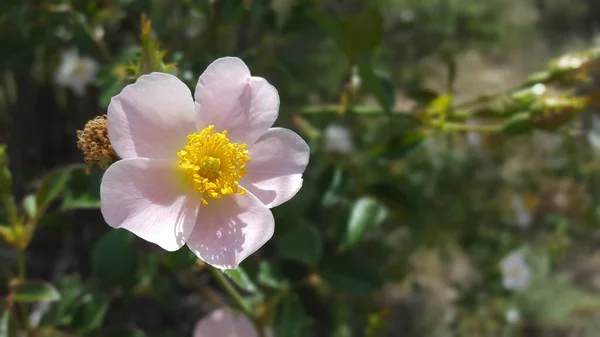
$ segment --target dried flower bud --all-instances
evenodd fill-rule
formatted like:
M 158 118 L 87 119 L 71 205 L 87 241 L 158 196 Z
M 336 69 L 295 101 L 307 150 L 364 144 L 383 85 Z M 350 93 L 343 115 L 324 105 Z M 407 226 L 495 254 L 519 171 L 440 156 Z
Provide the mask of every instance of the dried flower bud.
M 111 164 L 120 159 L 114 150 L 109 140 L 107 126 L 107 115 L 102 115 L 87 122 L 83 131 L 78 129 L 77 133 L 78 139 L 77 146 L 84 154 L 84 161 L 89 164 L 96 164 L 102 169 L 108 168 Z

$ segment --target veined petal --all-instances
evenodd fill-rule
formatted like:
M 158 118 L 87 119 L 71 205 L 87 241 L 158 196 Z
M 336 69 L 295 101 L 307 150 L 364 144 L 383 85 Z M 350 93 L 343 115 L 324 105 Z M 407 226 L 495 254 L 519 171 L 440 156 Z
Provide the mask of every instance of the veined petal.
M 246 258 L 260 248 L 272 237 L 274 230 L 274 219 L 270 210 L 265 206 L 250 192 L 243 195 L 236 194 L 228 195 L 216 200 L 210 200 L 209 204 L 201 207 L 202 215 L 198 217 L 197 222 L 192 233 L 187 240 L 188 247 L 201 259 L 212 266 L 222 269 L 234 269 Z
M 213 62 L 200 77 L 195 92 L 197 120 L 197 129 L 201 130 L 210 125 L 214 125 L 217 132 L 227 130 L 229 139 L 234 142 L 245 143 L 249 145 L 253 143 L 269 129 L 277 119 L 279 107 L 279 96 L 277 90 L 264 79 L 257 77 L 251 77 L 249 69 L 240 58 L 226 57 Z
M 228 337 L 258 337 L 258 333 L 256 329 L 246 316 L 241 313 L 232 312 L 232 310 L 223 308 L 224 309 L 217 309 L 210 314 L 199 321 L 194 328 L 193 337 L 215 337 L 219 336 Z
M 110 166 L 103 176 L 101 187 L 101 211 L 107 223 L 114 228 L 124 228 L 145 240 L 156 244 L 169 251 L 174 251 L 183 246 L 190 235 L 195 224 L 200 203 L 200 199 L 192 193 L 187 193 L 190 189 L 176 164 L 172 161 L 143 158 L 122 159 Z
M 302 175 L 308 163 L 309 157 L 309 147 L 303 139 L 291 130 L 283 128 L 272 128 L 263 135 L 256 143 L 249 147 L 249 155 L 251 159 L 246 166 L 246 175 L 240 180 L 239 184 L 256 196 L 262 203 L 271 208 L 277 206 L 290 199 L 298 192 L 302 185 Z
M 195 132 L 195 115 L 193 101 L 190 90 L 175 76 L 163 73 L 154 73 L 142 76 L 134 83 L 124 88 L 122 92 L 113 98 L 108 108 L 108 120 L 107 124 L 110 141 L 118 155 L 122 158 L 142 157 L 164 159 L 176 159 L 178 151 L 187 144 L 186 136 Z

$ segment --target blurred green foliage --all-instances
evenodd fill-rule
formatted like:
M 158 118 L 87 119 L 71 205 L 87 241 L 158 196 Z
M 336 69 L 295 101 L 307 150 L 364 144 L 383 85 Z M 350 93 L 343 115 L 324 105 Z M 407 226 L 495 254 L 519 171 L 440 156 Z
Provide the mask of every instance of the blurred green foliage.
M 304 0 L 163 0 L 27 1 L 7 0 L 0 2 L 0 121 L 0 141 L 9 144 L 0 148 L 0 232 L 3 258 L 0 336 L 34 336 L 190 336 L 194 323 L 216 307 L 227 305 L 251 311 L 260 325 L 271 327 L 276 336 L 553 336 L 564 331 L 596 337 L 600 298 L 593 274 L 600 268 L 596 246 L 599 219 L 598 149 L 581 137 L 598 131 L 589 126 L 590 110 L 597 107 L 598 87 L 592 80 L 600 57 L 597 47 L 542 63 L 535 73 L 502 92 L 461 102 L 454 86 L 459 75 L 477 70 L 459 68 L 457 59 L 463 51 L 498 52 L 510 44 L 511 34 L 531 34 L 530 21 L 512 18 L 526 8 L 520 1 L 434 0 L 330 1 Z M 99 216 L 101 171 L 80 164 L 80 154 L 73 155 L 76 128 L 105 110 L 113 96 L 142 74 L 154 71 L 172 72 L 192 88 L 208 63 L 226 54 L 241 57 L 255 73 L 275 85 L 282 99 L 279 124 L 296 129 L 311 145 L 311 159 L 302 190 L 292 201 L 274 209 L 277 225 L 274 239 L 236 270 L 214 275 L 186 249 L 171 253 L 160 251 L 123 230 L 109 229 Z M 58 83 L 56 72 L 66 62 L 59 52 L 73 48 L 100 65 L 85 93 L 79 94 Z M 524 249 L 532 274 L 527 290 L 516 291 L 503 288 L 499 262 L 514 249 Z M 563 11 L 569 23 L 598 8 L 594 2 L 542 1 L 540 25 Z M 436 90 L 426 86 L 429 74 L 422 62 L 432 59 L 445 74 Z M 331 124 L 347 130 L 347 141 L 331 136 Z M 240 293 L 240 301 L 229 297 L 219 286 L 223 282 Z M 346 141 L 353 146 L 331 151 L 329 145 Z M 30 130 L 42 130 L 37 143 L 21 143 L 38 134 Z M 506 319 L 510 309 L 518 310 L 519 319 Z M 67 145 L 60 142 L 62 132 L 68 132 Z

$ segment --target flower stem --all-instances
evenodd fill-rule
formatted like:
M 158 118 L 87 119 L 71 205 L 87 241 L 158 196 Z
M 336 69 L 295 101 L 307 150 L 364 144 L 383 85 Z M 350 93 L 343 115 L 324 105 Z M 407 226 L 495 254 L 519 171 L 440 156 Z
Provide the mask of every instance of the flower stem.
M 236 304 L 244 313 L 247 316 L 254 321 L 255 319 L 255 315 L 247 304 L 243 299 L 240 294 L 226 277 L 222 271 L 218 269 L 208 265 L 208 269 L 221 288 L 231 297 Z
M 441 125 L 440 124 L 440 129 L 444 131 L 452 131 L 467 132 L 471 131 L 474 132 L 491 133 L 500 132 L 500 126 L 496 125 L 487 125 L 471 124 L 451 123 L 447 122 Z
M 254 324 L 256 327 L 260 337 L 265 337 L 264 328 L 262 323 L 255 314 L 250 306 L 249 307 L 240 294 L 231 283 L 227 278 L 224 273 L 220 270 L 211 266 L 208 266 L 208 270 L 220 286 L 233 300 L 236 304 L 243 312 Z
M 25 253 L 25 249 L 23 249 L 19 248 L 17 252 L 18 256 L 18 275 L 19 279 L 24 280 L 25 280 L 26 276 L 26 272 Z

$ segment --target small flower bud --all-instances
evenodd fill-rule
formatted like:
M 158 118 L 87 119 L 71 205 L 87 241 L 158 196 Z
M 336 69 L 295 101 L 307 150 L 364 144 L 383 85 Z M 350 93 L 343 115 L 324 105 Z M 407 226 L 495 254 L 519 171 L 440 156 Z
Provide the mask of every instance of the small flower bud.
M 537 128 L 549 130 L 554 130 L 570 121 L 575 116 L 580 112 L 584 110 L 587 105 L 588 99 L 584 97 L 574 97 L 545 97 L 532 105 L 531 110 L 533 123 Z
M 107 115 L 102 115 L 87 122 L 83 131 L 78 129 L 77 133 L 78 139 L 77 145 L 84 155 L 84 161 L 89 164 L 96 164 L 102 169 L 107 169 L 111 164 L 120 159 L 114 150 L 109 140 L 107 126 Z
M 567 54 L 560 57 L 550 62 L 548 69 L 551 77 L 554 81 L 566 84 L 570 84 L 576 82 L 584 81 L 587 79 L 587 75 L 598 62 L 600 59 L 600 49 L 595 48 L 584 52 Z

